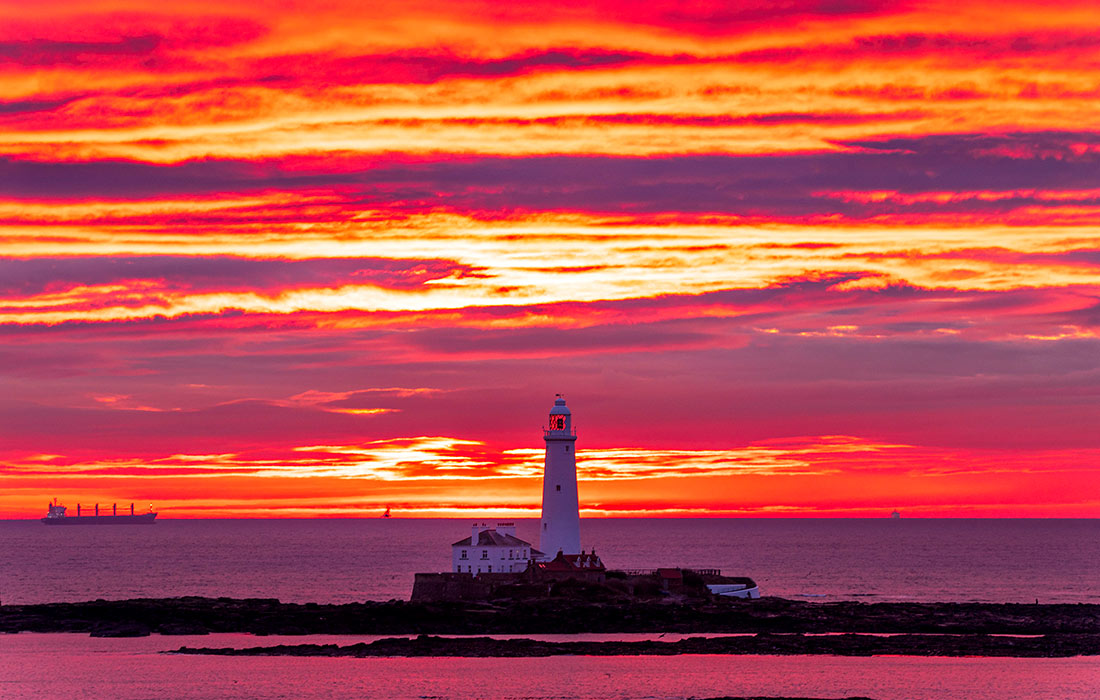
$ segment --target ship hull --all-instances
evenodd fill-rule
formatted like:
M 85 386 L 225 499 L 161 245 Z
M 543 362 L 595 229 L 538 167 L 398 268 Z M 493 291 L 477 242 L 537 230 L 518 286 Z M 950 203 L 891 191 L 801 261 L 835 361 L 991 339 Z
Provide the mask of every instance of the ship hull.
M 133 515 L 66 516 L 60 517 L 45 517 L 40 520 L 47 525 L 131 525 L 154 524 L 157 513 L 145 513 Z

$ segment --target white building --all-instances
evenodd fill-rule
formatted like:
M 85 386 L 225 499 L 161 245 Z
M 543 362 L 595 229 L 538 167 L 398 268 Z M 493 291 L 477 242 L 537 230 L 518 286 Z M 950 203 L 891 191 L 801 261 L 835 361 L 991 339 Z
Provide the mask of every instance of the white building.
M 452 544 L 452 571 L 475 574 L 482 573 L 517 573 L 525 571 L 531 558 L 540 558 L 542 553 L 532 547 L 530 543 L 516 537 L 514 523 L 496 523 L 494 528 L 485 523 L 473 523 L 471 536 Z
M 544 431 L 544 439 L 546 443 L 540 535 L 540 548 L 548 559 L 553 559 L 559 551 L 566 555 L 581 554 L 578 492 L 575 456 L 575 444 L 577 437 L 571 421 L 571 413 L 563 397 L 559 393 L 550 412 L 548 426 Z

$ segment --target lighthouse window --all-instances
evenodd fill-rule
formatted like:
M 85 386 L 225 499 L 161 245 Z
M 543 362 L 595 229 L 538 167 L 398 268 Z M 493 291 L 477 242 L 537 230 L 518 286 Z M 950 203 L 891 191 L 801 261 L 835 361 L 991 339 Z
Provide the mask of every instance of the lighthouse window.
M 560 492 L 561 491 L 561 487 L 560 485 L 556 485 L 556 491 Z
M 566 445 L 565 447 L 565 451 L 568 453 L 570 450 L 570 446 Z

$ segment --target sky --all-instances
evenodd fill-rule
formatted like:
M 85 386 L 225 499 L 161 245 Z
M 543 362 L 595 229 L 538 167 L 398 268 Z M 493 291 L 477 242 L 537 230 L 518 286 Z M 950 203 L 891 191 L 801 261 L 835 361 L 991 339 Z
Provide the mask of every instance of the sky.
M 68 504 L 153 503 L 163 517 L 377 517 L 387 506 L 399 517 L 539 517 L 544 420 L 557 392 L 565 395 L 575 418 L 582 517 L 711 516 L 915 517 L 1100 517 L 1100 17 L 1094 2 L 876 2 L 871 0 L 502 2 L 197 2 L 0 0 L 0 518 L 40 517 L 51 497 Z

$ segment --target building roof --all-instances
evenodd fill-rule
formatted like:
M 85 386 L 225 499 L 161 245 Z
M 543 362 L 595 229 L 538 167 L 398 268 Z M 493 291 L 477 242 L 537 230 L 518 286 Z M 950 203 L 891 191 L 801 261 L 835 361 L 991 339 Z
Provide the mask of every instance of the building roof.
M 603 563 L 594 552 L 569 555 L 559 552 L 553 560 L 546 562 L 538 562 L 537 566 L 541 571 L 554 572 L 599 571 L 605 570 Z
M 559 394 L 556 399 L 554 405 L 550 411 L 550 415 L 572 415 L 569 409 L 566 405 L 565 399 Z
M 501 533 L 493 529 L 487 529 L 479 532 L 477 543 L 471 545 L 471 538 L 469 537 L 454 543 L 451 547 L 464 546 L 495 546 L 518 547 L 531 547 L 530 543 L 511 535 Z
M 577 569 L 598 569 L 600 570 L 605 569 L 601 559 L 595 553 L 595 549 L 590 553 L 581 552 L 581 554 L 571 555 L 563 555 L 565 559 Z

